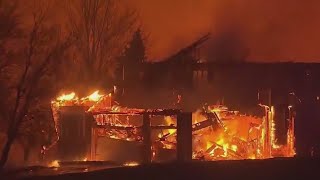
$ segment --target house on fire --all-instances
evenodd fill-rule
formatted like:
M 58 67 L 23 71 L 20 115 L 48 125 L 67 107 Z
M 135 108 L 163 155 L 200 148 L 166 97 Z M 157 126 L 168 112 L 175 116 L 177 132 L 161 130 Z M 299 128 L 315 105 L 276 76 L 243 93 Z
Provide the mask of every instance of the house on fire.
M 134 98 L 132 106 L 143 105 L 150 107 L 155 104 L 162 106 L 168 104 L 167 96 L 164 97 L 160 95 L 175 90 L 182 94 L 184 103 L 182 108 L 186 110 L 194 110 L 199 107 L 204 103 L 214 103 L 218 102 L 223 103 L 232 109 L 241 110 L 239 111 L 251 113 L 251 108 L 260 103 L 276 107 L 277 129 L 286 126 L 286 120 L 290 114 L 288 114 L 288 107 L 296 107 L 296 128 L 296 142 L 302 146 L 297 147 L 299 152 L 307 152 L 308 144 L 315 144 L 320 135 L 315 127 L 319 127 L 320 123 L 320 63 L 301 63 L 296 62 L 262 63 L 244 61 L 246 52 L 244 48 L 240 51 L 232 50 L 233 46 L 229 47 L 224 45 L 211 51 L 208 47 L 210 36 L 211 35 L 207 34 L 179 51 L 175 54 L 159 62 L 144 62 L 138 64 L 139 68 L 133 73 L 127 73 L 131 67 L 122 70 L 120 76 L 122 78 L 120 85 L 126 89 L 124 96 L 130 94 Z M 126 74 L 130 74 L 130 81 L 126 81 L 127 77 Z M 135 89 L 139 88 L 138 93 L 133 93 Z M 224 47 L 232 49 L 229 51 L 223 49 Z M 232 52 L 239 53 L 233 56 Z M 132 84 L 132 79 L 137 80 Z M 224 51 L 221 56 L 220 51 Z M 217 55 L 211 56 L 217 52 Z M 173 97 L 172 101 L 176 101 Z M 131 99 L 127 97 L 124 99 Z
M 228 53 L 234 52 L 238 54 L 236 58 L 230 55 L 226 55 L 230 60 L 226 60 L 224 55 L 211 56 L 219 48 L 212 48 L 212 42 L 210 42 L 210 34 L 206 34 L 171 56 L 161 61 L 155 62 L 138 62 L 133 65 L 132 62 L 122 62 L 121 69 L 118 73 L 117 77 L 121 77 L 116 81 L 119 88 L 125 88 L 127 93 L 138 88 L 142 91 L 170 91 L 175 90 L 181 92 L 191 92 L 197 96 L 203 96 L 207 98 L 209 95 L 215 101 L 219 100 L 223 101 L 232 107 L 238 108 L 247 102 L 248 105 L 257 104 L 257 99 L 258 93 L 262 94 L 266 91 L 272 91 L 272 102 L 278 104 L 285 103 L 289 94 L 293 92 L 302 98 L 313 98 L 320 95 L 320 84 L 318 83 L 320 79 L 320 64 L 316 63 L 295 63 L 291 62 L 283 63 L 260 63 L 244 61 L 245 53 L 238 53 L 239 51 L 232 50 Z M 240 51 L 245 52 L 245 50 Z

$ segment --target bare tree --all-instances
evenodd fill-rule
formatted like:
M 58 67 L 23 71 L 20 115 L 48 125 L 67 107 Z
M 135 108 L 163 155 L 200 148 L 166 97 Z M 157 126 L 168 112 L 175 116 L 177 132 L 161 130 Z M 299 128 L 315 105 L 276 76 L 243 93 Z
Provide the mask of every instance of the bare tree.
M 7 77 L 2 76 L 5 68 L 8 67 L 11 62 L 13 62 L 9 60 L 12 59 L 13 54 L 14 54 L 9 46 L 17 37 L 19 33 L 18 19 L 17 10 L 17 5 L 16 1 L 4 0 L 0 0 L 0 80 Z M 3 103 L 0 106 L 1 106 L 0 111 L 1 125 L 5 126 L 7 124 L 3 120 L 7 114 L 7 104 Z M 8 91 L 4 86 L 5 85 L 0 83 L 0 87 L 1 91 L 0 96 L 0 101 L 2 102 L 6 102 Z
M 38 9 L 34 9 L 33 16 L 33 24 L 30 33 L 26 37 L 25 41 L 22 38 L 21 43 L 26 42 L 26 45 L 20 59 L 17 63 L 10 65 L 7 69 L 7 74 L 15 72 L 8 77 L 17 77 L 16 82 L 14 78 L 13 78 L 5 82 L 8 86 L 12 87 L 11 92 L 13 102 L 8 119 L 9 125 L 7 131 L 7 139 L 2 151 L 0 162 L 0 169 L 3 168 L 7 161 L 11 146 L 17 137 L 21 125 L 24 120 L 27 119 L 30 107 L 35 104 L 35 100 L 38 98 L 37 92 L 40 87 L 41 83 L 51 72 L 56 60 L 59 60 L 66 50 L 71 44 L 70 38 L 61 38 L 60 28 L 48 26 L 46 22 L 46 17 L 50 4 L 41 4 Z
M 136 20 L 136 12 L 119 5 L 122 2 L 115 0 L 72 0 L 68 2 L 69 21 L 70 29 L 77 39 L 76 46 L 76 51 L 79 56 L 77 56 L 77 64 L 81 64 L 81 69 L 83 76 L 83 80 L 87 83 L 94 82 L 102 84 L 108 75 L 112 75 L 115 70 L 115 57 L 120 55 L 124 48 L 134 29 L 133 30 Z
M 8 45 L 13 39 L 17 38 L 18 35 L 20 30 L 18 24 L 17 6 L 17 2 L 14 0 L 15 1 L 4 0 L 0 0 L 0 71 L 4 68 L 9 64 L 9 59 L 11 58 L 12 52 L 9 50 Z

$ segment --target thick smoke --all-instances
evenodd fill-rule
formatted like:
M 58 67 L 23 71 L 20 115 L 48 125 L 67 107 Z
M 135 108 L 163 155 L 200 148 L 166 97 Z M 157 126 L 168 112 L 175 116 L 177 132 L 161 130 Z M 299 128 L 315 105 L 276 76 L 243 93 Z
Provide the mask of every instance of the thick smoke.
M 138 0 L 129 1 L 133 6 L 137 7 L 140 12 L 144 26 L 150 34 L 152 40 L 150 50 L 150 57 L 153 59 L 159 59 L 168 56 L 189 42 L 191 42 L 202 34 L 212 30 L 214 34 L 229 27 L 232 27 L 241 33 L 241 38 L 245 40 L 244 44 L 250 49 L 250 55 L 247 60 L 256 61 L 317 61 L 320 57 L 320 53 L 318 46 L 320 39 L 320 1 L 316 0 L 309 0 L 305 1 L 299 0 L 222 0 L 203 0 L 199 1 L 191 0 L 166 0 L 160 1 Z
M 277 61 L 315 61 L 320 58 L 320 54 L 316 48 L 320 38 L 318 31 L 320 30 L 320 23 L 318 20 L 320 16 L 320 2 L 313 0 L 306 1 L 296 0 L 284 0 L 280 1 L 274 0 L 264 1 L 260 0 L 256 1 L 250 0 L 243 1 L 235 0 L 224 1 L 224 4 L 217 4 L 217 10 L 214 17 L 215 27 L 213 28 L 219 30 L 229 26 L 230 24 L 234 25 L 238 28 L 237 31 L 241 32 L 242 36 L 249 48 L 251 53 L 248 60 L 261 61 L 266 61 L 270 60 Z

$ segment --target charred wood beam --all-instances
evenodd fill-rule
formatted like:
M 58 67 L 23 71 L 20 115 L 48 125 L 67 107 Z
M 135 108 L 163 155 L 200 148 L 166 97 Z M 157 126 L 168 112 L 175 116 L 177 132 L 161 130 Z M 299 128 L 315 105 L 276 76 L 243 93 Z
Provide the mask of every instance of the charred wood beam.
M 172 116 L 177 115 L 182 112 L 180 109 L 162 109 L 160 110 L 151 110 L 137 111 L 119 112 L 105 111 L 93 112 L 89 112 L 93 115 L 105 114 L 106 115 L 142 115 L 147 114 L 153 116 Z
M 100 114 L 107 115 L 143 115 L 143 113 L 141 112 L 120 112 L 104 111 L 101 111 L 97 112 L 90 112 L 90 114 L 95 115 L 102 115 Z
M 130 130 L 133 130 L 137 128 L 141 128 L 142 127 L 127 126 L 113 125 L 96 125 L 96 127 L 109 129 L 122 130 L 128 130 L 126 131 Z
M 148 110 L 145 112 L 143 113 L 148 113 L 149 115 L 156 116 L 172 116 L 180 114 L 183 111 L 180 109 L 161 109 L 159 110 Z
M 228 148 L 226 150 L 228 154 L 228 156 L 230 156 L 234 157 L 238 159 L 243 159 L 243 156 L 238 153 L 237 152 L 232 150 Z M 224 149 L 223 146 L 220 145 L 214 142 L 212 142 L 213 144 L 212 146 L 208 148 L 208 149 L 204 152 L 208 154 L 209 153 L 217 147 L 221 149 Z
M 127 130 L 140 129 L 144 127 L 142 126 L 129 126 L 113 125 L 96 125 L 96 127 L 109 129 L 122 130 Z M 150 126 L 150 129 L 162 130 L 163 129 L 177 129 L 177 127 L 175 126 L 164 126 L 160 125 L 158 126 Z
M 205 153 L 209 153 L 217 147 L 217 144 L 216 143 L 212 143 L 214 144 L 208 148 L 205 152 Z
M 215 123 L 210 119 L 205 120 L 203 121 L 192 125 L 192 131 L 197 131 L 208 127 L 213 125 Z
M 168 133 L 166 134 L 164 134 L 161 138 L 160 136 L 159 141 L 165 141 L 167 137 L 168 137 L 172 134 Z
M 151 129 L 161 129 L 159 130 L 164 129 L 177 129 L 177 127 L 175 126 L 164 126 L 161 125 L 157 126 L 151 126 Z
M 179 56 L 187 54 L 193 52 L 191 51 L 195 49 L 199 46 L 205 42 L 209 39 L 210 39 L 210 33 L 208 33 L 192 43 L 190 45 L 183 48 L 179 51 L 173 55 L 164 60 L 165 61 L 173 61 Z
M 143 124 L 142 128 L 143 144 L 143 150 L 142 155 L 143 159 L 143 163 L 147 164 L 151 163 L 152 158 L 151 145 L 152 147 L 151 136 L 150 119 L 150 115 L 146 113 L 146 114 L 143 115 Z
M 238 153 L 230 149 L 227 149 L 228 155 L 235 157 L 238 159 L 242 159 L 245 158 Z
M 216 113 L 212 112 L 204 112 L 203 115 L 207 117 L 207 120 L 205 120 L 201 122 L 194 124 L 193 123 L 192 129 L 193 127 L 193 131 L 197 131 L 205 128 L 211 126 L 215 129 L 221 127 L 219 128 L 224 128 L 224 124 L 223 123 L 219 118 Z

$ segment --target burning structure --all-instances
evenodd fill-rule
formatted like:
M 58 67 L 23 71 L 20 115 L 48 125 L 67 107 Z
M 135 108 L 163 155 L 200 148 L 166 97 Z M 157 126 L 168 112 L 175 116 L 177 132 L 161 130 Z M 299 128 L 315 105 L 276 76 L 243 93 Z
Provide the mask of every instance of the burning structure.
M 138 109 L 122 107 L 114 101 L 111 94 L 103 95 L 97 91 L 87 97 L 79 98 L 75 93 L 65 94 L 52 101 L 52 108 L 58 136 L 57 146 L 58 150 L 58 160 L 91 160 L 98 161 L 105 160 L 146 162 L 172 160 L 176 158 L 182 160 L 189 160 L 194 159 L 211 161 L 216 160 L 259 159 L 278 157 L 289 157 L 294 155 L 294 116 L 290 116 L 286 133 L 287 142 L 281 145 L 277 143 L 275 124 L 274 120 L 275 112 L 274 107 L 259 105 L 264 111 L 263 117 L 248 116 L 236 111 L 231 111 L 223 106 L 212 106 L 206 105 L 194 113 L 185 113 L 178 109 Z

